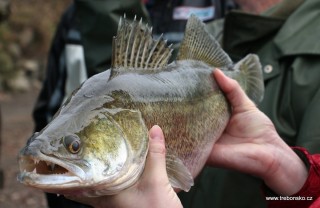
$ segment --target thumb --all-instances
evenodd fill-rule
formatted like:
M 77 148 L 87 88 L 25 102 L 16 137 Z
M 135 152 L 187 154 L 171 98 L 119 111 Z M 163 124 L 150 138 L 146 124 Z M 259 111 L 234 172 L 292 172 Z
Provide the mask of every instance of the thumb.
M 166 170 L 166 156 L 165 158 L 166 153 L 164 136 L 162 131 L 160 127 L 156 125 L 150 129 L 149 134 L 149 147 L 145 168 L 143 175 L 144 180 L 146 179 L 150 179 L 150 181 L 155 181 L 155 177 L 156 178 L 165 183 L 169 182 Z
M 219 86 L 225 94 L 229 101 L 234 111 L 239 112 L 243 112 L 248 110 L 255 106 L 255 104 L 250 100 L 241 87 L 237 81 L 230 78 L 225 75 L 221 70 L 217 69 L 215 69 L 213 73 L 216 80 Z

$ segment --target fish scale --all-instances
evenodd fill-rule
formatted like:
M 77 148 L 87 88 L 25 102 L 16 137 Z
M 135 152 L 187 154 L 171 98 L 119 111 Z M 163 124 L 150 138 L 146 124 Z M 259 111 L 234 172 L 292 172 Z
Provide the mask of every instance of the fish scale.
M 194 183 L 193 179 L 197 176 L 204 166 L 214 144 L 219 138 L 228 123 L 231 113 L 231 108 L 225 96 L 218 86 L 212 75 L 213 70 L 218 66 L 228 76 L 238 81 L 246 93 L 253 101 L 258 102 L 262 99 L 264 90 L 261 67 L 258 56 L 249 53 L 245 58 L 234 64 L 215 39 L 206 31 L 205 25 L 193 14 L 188 21 L 184 37 L 176 60 L 169 64 L 172 49 L 161 36 L 158 40 L 152 40 L 151 29 L 136 20 L 129 21 L 125 18 L 120 20 L 117 36 L 113 40 L 112 68 L 94 76 L 82 84 L 62 106 L 52 121 L 40 132 L 33 135 L 19 154 L 20 172 L 17 179 L 26 185 L 38 188 L 47 192 L 71 195 L 95 196 L 116 194 L 135 184 L 143 172 L 148 148 L 148 129 L 157 124 L 162 127 L 166 140 L 166 164 L 169 181 L 173 187 L 188 191 Z

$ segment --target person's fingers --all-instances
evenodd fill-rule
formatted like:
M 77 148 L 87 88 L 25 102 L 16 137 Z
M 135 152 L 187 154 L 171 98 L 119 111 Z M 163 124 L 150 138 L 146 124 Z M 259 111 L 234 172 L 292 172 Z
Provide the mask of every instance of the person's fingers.
M 157 180 L 161 181 L 161 180 L 167 184 L 168 180 L 166 169 L 166 159 L 165 157 L 166 153 L 164 136 L 162 131 L 160 127 L 156 125 L 150 129 L 149 134 L 149 149 L 144 172 L 142 176 L 144 180 L 148 180 L 156 182 Z
M 215 69 L 213 73 L 215 78 L 215 79 L 222 90 L 226 95 L 234 110 L 238 111 L 242 111 L 247 110 L 250 108 L 255 107 L 255 105 L 247 96 L 240 86 L 238 82 L 228 77 L 219 69 Z

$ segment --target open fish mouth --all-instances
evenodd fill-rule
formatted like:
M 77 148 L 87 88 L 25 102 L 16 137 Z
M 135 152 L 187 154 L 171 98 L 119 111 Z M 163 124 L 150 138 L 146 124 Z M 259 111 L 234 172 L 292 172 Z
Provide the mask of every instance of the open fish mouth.
M 54 186 L 64 184 L 70 184 L 66 186 L 71 186 L 80 182 L 84 180 L 86 175 L 84 171 L 79 167 L 67 161 L 63 161 L 58 159 L 54 157 L 43 155 L 41 153 L 41 157 L 33 156 L 19 156 L 19 162 L 20 172 L 18 175 L 18 180 L 23 183 L 36 186 Z
M 27 172 L 40 175 L 60 174 L 69 175 L 72 173 L 65 168 L 59 165 L 49 161 L 40 160 L 35 158 L 34 159 L 30 156 L 27 157 L 21 158 L 19 162 L 20 162 L 20 171 L 23 172 Z

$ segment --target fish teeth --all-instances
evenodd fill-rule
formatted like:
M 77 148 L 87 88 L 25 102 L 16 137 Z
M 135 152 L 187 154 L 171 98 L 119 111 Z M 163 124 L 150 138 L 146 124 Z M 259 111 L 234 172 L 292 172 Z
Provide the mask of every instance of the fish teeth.
M 39 159 L 35 158 L 34 159 L 34 164 L 37 164 L 41 161 Z
M 55 168 L 55 164 L 51 162 L 47 161 L 45 161 L 47 166 L 49 166 L 52 172 Z
M 52 171 L 53 171 L 55 167 L 55 164 L 53 163 L 50 164 L 51 170 Z

